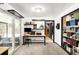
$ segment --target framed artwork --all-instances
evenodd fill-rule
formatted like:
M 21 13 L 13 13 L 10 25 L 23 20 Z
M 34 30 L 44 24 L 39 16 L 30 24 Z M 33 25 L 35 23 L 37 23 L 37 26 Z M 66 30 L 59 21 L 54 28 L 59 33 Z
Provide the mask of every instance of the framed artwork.
M 59 29 L 60 29 L 60 23 L 57 23 L 56 28 Z

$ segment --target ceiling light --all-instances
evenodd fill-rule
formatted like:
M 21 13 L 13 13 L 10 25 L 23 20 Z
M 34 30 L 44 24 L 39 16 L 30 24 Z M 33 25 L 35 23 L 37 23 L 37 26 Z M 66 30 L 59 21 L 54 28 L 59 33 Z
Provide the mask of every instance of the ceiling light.
M 41 13 L 39 12 L 44 12 L 45 11 L 44 7 L 40 6 L 36 6 L 32 8 L 32 11 L 34 12 Z

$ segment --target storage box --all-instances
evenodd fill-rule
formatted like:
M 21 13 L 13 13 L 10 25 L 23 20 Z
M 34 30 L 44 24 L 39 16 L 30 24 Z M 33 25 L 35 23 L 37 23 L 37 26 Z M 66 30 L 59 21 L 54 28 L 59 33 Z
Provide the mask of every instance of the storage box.
M 77 21 L 75 20 L 71 20 L 70 22 L 70 26 L 72 26 L 77 25 Z
M 79 32 L 79 27 L 77 27 L 76 30 L 76 32 Z
M 79 27 L 79 23 L 78 21 L 78 25 Z
M 70 31 L 75 32 L 75 28 L 73 26 L 72 28 L 71 26 Z
M 70 26 L 77 25 L 78 25 L 79 21 L 79 19 L 75 19 L 70 21 Z
M 66 24 L 66 26 L 70 26 L 70 21 L 67 21 Z
M 68 31 L 67 36 L 70 37 L 71 35 L 70 31 L 69 33 Z
M 66 42 L 66 38 L 63 38 L 63 42 Z
M 76 25 L 79 25 L 79 19 L 75 19 L 76 23 Z
M 76 36 L 77 39 L 79 39 L 79 33 L 77 33 Z
M 70 27 L 67 27 L 66 30 L 66 32 L 70 32 Z

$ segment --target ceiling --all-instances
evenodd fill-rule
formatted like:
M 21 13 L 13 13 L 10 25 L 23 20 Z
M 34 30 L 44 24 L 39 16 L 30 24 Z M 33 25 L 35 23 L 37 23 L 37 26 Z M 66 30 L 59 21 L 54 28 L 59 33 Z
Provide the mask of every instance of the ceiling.
M 58 15 L 73 5 L 75 3 L 9 3 L 10 5 L 18 11 L 25 17 L 54 17 Z M 32 7 L 36 6 L 39 5 L 45 8 L 45 11 L 40 13 L 37 13 L 32 11 Z

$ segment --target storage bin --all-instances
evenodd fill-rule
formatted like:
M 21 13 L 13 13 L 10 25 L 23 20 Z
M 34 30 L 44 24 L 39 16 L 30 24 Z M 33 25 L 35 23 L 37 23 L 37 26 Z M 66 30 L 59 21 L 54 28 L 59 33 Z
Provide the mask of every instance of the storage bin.
M 76 23 L 76 25 L 79 25 L 79 19 L 75 19 Z
M 66 26 L 70 26 L 70 21 L 67 21 L 66 24 Z
M 70 26 L 72 26 L 76 25 L 76 21 L 75 20 L 71 20 L 70 22 Z
M 70 31 L 69 33 L 68 31 L 67 36 L 70 37 L 71 35 Z
M 76 30 L 76 32 L 79 32 L 79 27 L 77 27 Z
M 76 36 L 77 39 L 79 39 L 79 33 L 77 33 Z
M 79 19 L 75 19 L 73 20 L 70 21 L 70 26 L 78 25 Z

